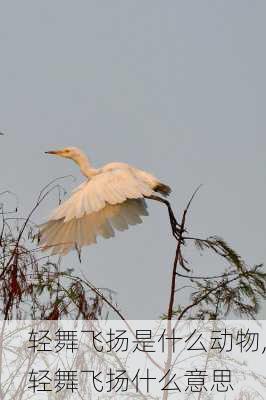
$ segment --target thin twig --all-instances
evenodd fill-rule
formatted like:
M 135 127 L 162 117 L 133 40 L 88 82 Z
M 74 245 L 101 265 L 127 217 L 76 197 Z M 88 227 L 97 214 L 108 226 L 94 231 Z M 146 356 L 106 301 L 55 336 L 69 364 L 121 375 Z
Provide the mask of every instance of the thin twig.
M 179 234 L 177 240 L 177 245 L 174 262 L 173 264 L 171 286 L 170 297 L 167 316 L 168 321 L 167 322 L 167 333 L 169 338 L 171 334 L 172 326 L 171 322 L 173 315 L 173 311 L 175 296 L 176 284 L 176 280 L 177 266 L 179 261 L 181 257 L 181 247 L 183 243 L 183 235 L 185 231 L 186 216 L 192 202 L 201 185 L 193 192 L 193 193 L 183 213 L 181 223 L 179 230 Z M 168 343 L 168 347 L 167 358 L 165 365 L 165 387 L 169 382 L 169 377 L 167 373 L 171 367 L 173 354 L 173 350 L 169 339 Z M 168 400 L 168 391 L 164 391 L 163 400 Z M 184 263 L 181 263 L 181 265 L 187 272 L 191 271 L 185 267 Z

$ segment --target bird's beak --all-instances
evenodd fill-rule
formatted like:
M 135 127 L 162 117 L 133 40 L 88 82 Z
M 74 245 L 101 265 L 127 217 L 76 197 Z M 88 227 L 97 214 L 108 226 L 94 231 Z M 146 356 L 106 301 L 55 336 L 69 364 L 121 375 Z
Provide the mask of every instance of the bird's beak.
M 51 151 L 53 150 L 49 151 L 46 151 L 45 154 L 60 155 L 61 151 L 60 150 L 56 151 Z

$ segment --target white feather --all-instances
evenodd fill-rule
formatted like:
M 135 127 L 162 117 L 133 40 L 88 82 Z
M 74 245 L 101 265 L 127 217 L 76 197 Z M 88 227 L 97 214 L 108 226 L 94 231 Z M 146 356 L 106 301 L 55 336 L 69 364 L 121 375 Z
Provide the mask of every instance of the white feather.
M 146 203 L 144 197 L 148 197 L 154 194 L 154 189 L 160 182 L 152 175 L 146 172 L 132 167 L 127 164 L 121 163 L 111 163 L 98 170 L 93 169 L 85 155 L 79 150 L 75 148 L 68 148 L 59 151 L 50 153 L 73 159 L 80 167 L 82 173 L 88 178 L 87 181 L 77 187 L 69 198 L 53 211 L 48 221 L 40 226 L 40 243 L 44 250 L 50 249 L 53 254 L 65 254 L 70 250 L 76 247 L 80 248 L 88 244 L 96 243 L 96 239 L 98 235 L 109 238 L 114 236 L 114 229 L 121 231 L 128 229 L 129 225 L 134 225 L 142 222 L 141 216 L 148 215 Z

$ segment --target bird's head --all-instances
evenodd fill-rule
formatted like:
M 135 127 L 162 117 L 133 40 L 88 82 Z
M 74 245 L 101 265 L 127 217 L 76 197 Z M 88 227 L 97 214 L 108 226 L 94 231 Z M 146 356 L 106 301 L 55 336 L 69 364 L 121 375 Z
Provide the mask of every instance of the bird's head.
M 79 149 L 75 147 L 68 147 L 58 150 L 53 150 L 44 152 L 47 154 L 55 155 L 69 159 L 73 160 L 80 168 L 81 172 L 87 177 L 89 177 L 94 176 L 97 171 L 92 168 L 89 160 L 85 153 L 84 153 Z
M 54 150 L 44 152 L 47 154 L 55 155 L 66 158 L 71 159 L 77 162 L 79 160 L 83 157 L 84 157 L 84 153 L 83 155 L 82 151 L 75 147 L 68 147 L 58 150 Z

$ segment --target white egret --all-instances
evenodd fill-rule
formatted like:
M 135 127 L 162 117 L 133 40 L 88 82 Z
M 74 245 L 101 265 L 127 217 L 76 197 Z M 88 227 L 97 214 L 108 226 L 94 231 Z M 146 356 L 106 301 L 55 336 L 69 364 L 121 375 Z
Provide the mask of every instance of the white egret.
M 168 206 L 173 232 L 177 224 L 171 211 L 171 207 L 166 199 L 156 196 L 156 192 L 168 197 L 171 191 L 170 187 L 160 181 L 151 174 L 124 163 L 114 162 L 106 165 L 98 169 L 94 169 L 86 155 L 76 147 L 69 147 L 61 150 L 49 151 L 45 153 L 55 155 L 73 160 L 79 167 L 82 173 L 86 177 L 86 181 L 73 191 L 71 196 L 54 210 L 48 221 L 40 226 L 40 244 L 44 250 L 51 250 L 51 254 L 66 254 L 72 249 L 95 243 L 97 235 L 109 238 L 114 236 L 114 229 L 124 231 L 131 225 L 142 223 L 142 216 L 148 215 L 145 197 L 164 202 Z

